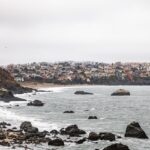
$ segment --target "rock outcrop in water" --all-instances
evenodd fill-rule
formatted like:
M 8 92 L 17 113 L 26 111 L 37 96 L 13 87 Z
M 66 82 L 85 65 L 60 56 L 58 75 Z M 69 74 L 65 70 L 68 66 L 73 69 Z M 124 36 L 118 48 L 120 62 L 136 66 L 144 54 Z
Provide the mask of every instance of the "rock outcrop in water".
M 14 97 L 13 93 L 11 91 L 4 88 L 1 88 L 0 91 L 0 101 L 8 102 L 13 101 L 27 101 L 25 99 L 21 99 L 21 98 Z
M 29 106 L 36 106 L 41 107 L 39 106 L 44 106 L 44 103 L 42 101 L 38 100 L 34 100 L 33 102 L 30 102 L 26 105 Z
M 97 116 L 89 116 L 88 118 L 89 120 L 94 119 L 98 119 Z
M 129 150 L 128 146 L 124 145 L 120 143 L 116 143 L 118 144 L 113 144 L 103 149 L 104 150 Z
M 130 92 L 126 90 L 122 89 L 119 89 L 117 90 L 110 95 L 113 96 L 129 96 L 130 94 Z
M 144 131 L 141 127 L 138 122 L 133 122 L 129 124 L 126 129 L 125 136 L 126 137 L 130 137 L 144 139 L 148 139 L 148 137 Z
M 69 111 L 65 111 L 62 113 L 74 113 L 74 111 L 70 110 Z
M 99 133 L 99 136 L 100 140 L 106 140 L 111 141 L 115 141 L 116 139 L 114 134 L 107 132 L 103 132 Z
M 93 93 L 82 91 L 77 91 L 73 94 L 80 95 L 93 95 Z
M 32 92 L 32 89 L 30 88 L 21 87 L 20 84 L 18 84 L 10 74 L 9 72 L 4 69 L 0 67 L 0 88 L 4 88 L 14 93 L 19 94 L 30 92 Z
M 79 129 L 77 125 L 71 125 L 67 127 L 64 129 L 63 127 L 60 131 L 60 133 L 63 135 L 76 136 L 78 137 L 79 135 L 86 134 L 86 132 L 84 130 L 80 129 Z
M 93 132 L 92 132 L 90 133 L 89 134 L 88 139 L 92 141 L 96 141 L 99 140 L 99 135 L 97 133 Z
M 54 139 L 51 140 L 51 138 L 48 143 L 48 145 L 55 146 L 64 146 L 64 142 L 61 138 L 58 138 Z

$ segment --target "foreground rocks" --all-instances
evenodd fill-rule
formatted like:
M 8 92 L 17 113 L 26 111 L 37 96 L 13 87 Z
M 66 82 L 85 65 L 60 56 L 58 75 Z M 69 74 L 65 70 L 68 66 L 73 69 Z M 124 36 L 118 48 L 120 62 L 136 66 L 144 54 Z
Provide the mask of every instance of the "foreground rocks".
M 104 150 L 129 150 L 128 146 L 124 145 L 120 143 L 118 144 L 113 144 L 103 149 Z
M 76 136 L 78 137 L 79 136 L 83 134 L 87 134 L 86 133 L 84 130 L 80 129 L 79 129 L 77 125 L 71 125 L 65 128 L 62 128 L 60 131 L 61 134 L 63 135 Z
M 64 146 L 64 142 L 61 138 L 57 138 L 52 140 L 51 139 L 49 140 L 48 145 L 57 146 Z
M 100 140 L 106 140 L 111 141 L 115 141 L 116 139 L 114 134 L 107 132 L 101 132 L 103 133 L 99 133 L 99 136 Z
M 144 131 L 141 127 L 138 122 L 133 122 L 129 124 L 126 129 L 125 136 L 126 137 L 130 137 L 144 139 L 148 139 L 148 137 Z
M 77 91 L 73 94 L 80 95 L 93 95 L 93 93 L 82 91 Z
M 117 90 L 110 95 L 113 96 L 129 96 L 130 94 L 130 92 L 126 90 L 122 89 L 119 89 Z
M 93 132 L 92 131 L 89 135 L 88 139 L 92 141 L 96 141 L 99 140 L 99 135 L 97 133 Z
M 34 100 L 34 101 L 28 103 L 27 106 L 36 106 L 41 107 L 39 106 L 44 106 L 44 103 L 42 101 L 38 100 Z
M 31 122 L 27 121 L 23 121 L 20 126 L 20 131 L 19 129 L 18 131 L 16 127 L 9 129 L 11 128 L 6 128 L 11 126 L 11 124 L 5 122 L 1 122 L 0 125 L 1 128 L 0 133 L 0 145 L 4 146 L 13 147 L 11 146 L 16 147 L 18 144 L 23 146 L 25 144 L 41 144 L 46 143 L 50 146 L 65 146 L 65 143 L 84 144 L 82 143 L 91 141 L 95 143 L 99 140 L 103 140 L 110 141 L 110 142 L 115 141 L 117 137 L 118 138 L 115 134 L 108 132 L 101 132 L 98 134 L 94 132 L 90 132 L 88 136 L 87 135 L 85 131 L 81 129 L 76 125 L 71 125 L 61 129 L 60 132 L 56 130 L 53 130 L 49 132 L 48 131 L 44 131 L 40 132 L 38 128 L 33 126 Z M 132 135 L 132 136 L 140 138 L 148 138 L 145 133 L 137 122 L 133 122 L 127 127 L 126 134 L 127 137 Z M 128 146 L 122 144 L 116 143 L 118 144 L 113 144 L 103 149 L 104 150 L 129 150 Z

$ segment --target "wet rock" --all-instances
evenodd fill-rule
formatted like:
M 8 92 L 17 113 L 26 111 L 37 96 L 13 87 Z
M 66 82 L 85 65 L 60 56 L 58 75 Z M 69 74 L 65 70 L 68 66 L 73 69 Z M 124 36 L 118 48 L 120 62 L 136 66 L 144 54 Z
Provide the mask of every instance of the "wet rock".
M 0 145 L 10 147 L 11 145 L 8 141 L 2 140 L 4 141 L 0 141 Z
M 20 126 L 20 129 L 26 131 L 27 131 L 28 128 L 32 127 L 32 126 L 31 122 L 27 121 L 23 122 Z
M 12 130 L 17 130 L 17 127 L 13 127 Z
M 111 141 L 115 141 L 116 139 L 115 140 L 115 135 L 111 133 L 107 132 L 102 132 L 104 133 L 99 133 L 99 136 L 100 140 L 106 140 Z
M 26 132 L 31 133 L 37 133 L 38 132 L 38 128 L 34 127 L 28 127 L 26 130 Z
M 49 140 L 48 145 L 55 146 L 64 146 L 64 141 L 62 139 L 58 138 L 57 139 Z
M 98 119 L 97 116 L 89 116 L 88 119 Z
M 120 143 L 116 144 L 113 144 L 103 149 L 104 150 L 129 150 L 128 146 L 124 145 Z
M 0 140 L 4 140 L 6 137 L 4 133 L 2 132 L 0 132 Z
M 77 125 L 71 125 L 66 128 L 64 129 L 63 127 L 60 131 L 60 133 L 63 135 L 78 136 L 81 134 L 85 134 L 87 133 L 83 130 L 79 129 Z
M 83 138 L 77 141 L 76 140 L 76 144 L 83 144 L 86 140 L 86 138 Z
M 73 94 L 80 95 L 93 95 L 93 93 L 82 91 L 77 91 Z
M 11 126 L 11 124 L 9 123 L 4 122 L 0 122 L 0 126 Z
M 33 102 L 30 102 L 26 105 L 29 106 L 36 106 L 41 107 L 39 106 L 44 106 L 44 103 L 42 101 L 38 100 L 34 100 Z
M 92 141 L 96 141 L 99 140 L 99 135 L 97 133 L 93 132 L 91 132 L 88 137 L 88 139 Z
M 17 139 L 18 138 L 18 134 L 13 132 L 9 132 L 7 136 L 9 140 L 10 139 Z
M 23 99 L 15 97 L 14 96 L 11 90 L 8 90 L 4 88 L 1 88 L 0 91 L 0 101 L 8 102 L 13 101 L 25 101 L 27 100 Z
M 62 113 L 74 113 L 74 111 L 65 111 Z
M 49 134 L 55 135 L 59 134 L 59 131 L 55 130 L 53 130 L 49 132 L 51 133 Z
M 130 92 L 126 90 L 122 89 L 119 89 L 117 90 L 110 95 L 113 96 L 129 96 L 130 94 Z
M 144 131 L 141 127 L 138 122 L 133 122 L 129 124 L 126 129 L 125 136 L 126 137 L 140 138 L 143 139 L 148 139 L 148 137 Z
M 47 134 L 48 133 L 44 131 L 42 132 L 38 132 L 36 135 L 36 136 L 41 138 L 45 138 L 45 137 Z

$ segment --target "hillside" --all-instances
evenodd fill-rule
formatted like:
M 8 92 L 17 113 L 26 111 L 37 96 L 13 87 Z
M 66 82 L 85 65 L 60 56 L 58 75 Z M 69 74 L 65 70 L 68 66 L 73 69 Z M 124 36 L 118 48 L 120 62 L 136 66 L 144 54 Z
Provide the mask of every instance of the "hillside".
M 32 89 L 21 87 L 20 84 L 18 84 L 10 74 L 9 72 L 4 69 L 0 67 L 0 88 L 5 88 L 12 91 L 14 93 L 20 93 L 31 92 L 32 90 Z

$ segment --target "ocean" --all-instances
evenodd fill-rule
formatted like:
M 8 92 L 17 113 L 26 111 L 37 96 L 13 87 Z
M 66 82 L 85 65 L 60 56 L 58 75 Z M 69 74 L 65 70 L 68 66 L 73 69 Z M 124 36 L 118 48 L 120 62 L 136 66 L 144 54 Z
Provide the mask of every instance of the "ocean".
M 83 144 L 79 145 L 72 143 L 65 143 L 65 147 L 56 147 L 57 150 L 91 150 L 98 149 L 102 150 L 103 148 L 112 144 L 113 143 L 122 143 L 128 146 L 132 150 L 150 150 L 150 140 L 145 140 L 130 138 L 125 138 L 124 136 L 127 125 L 132 122 L 135 121 L 139 122 L 141 126 L 148 136 L 150 137 L 150 86 L 73 86 L 67 87 L 58 87 L 42 89 L 43 90 L 52 91 L 50 92 L 40 92 L 35 95 L 31 93 L 19 95 L 16 96 L 27 99 L 27 102 L 15 102 L 7 103 L 0 102 L 0 121 L 4 121 L 10 123 L 14 126 L 19 127 L 22 121 L 31 121 L 34 126 L 38 127 L 41 131 L 45 130 L 50 131 L 53 129 L 57 129 L 58 130 L 69 125 L 76 124 L 78 125 L 78 127 L 84 130 L 88 133 L 92 131 L 99 133 L 100 132 L 111 132 L 115 134 L 119 135 L 123 137 L 122 139 L 118 139 L 114 142 L 102 141 L 92 142 L 88 141 Z M 120 88 L 122 88 L 130 91 L 132 96 L 111 96 L 111 93 Z M 26 105 L 28 101 L 34 100 L 36 99 L 43 101 L 46 104 L 42 107 L 30 107 Z M 35 145 L 37 146 L 30 145 L 28 146 L 35 150 L 49 149 L 50 150 L 55 147 L 48 146 L 47 144 L 44 145 Z M 94 95 L 75 95 L 74 92 L 78 90 L 82 90 L 94 93 Z M 97 120 L 88 120 L 88 117 L 92 115 L 99 117 Z M 67 110 L 72 110 L 76 113 L 72 114 L 64 114 L 63 112 Z M 11 149 L 6 147 L 0 147 L 0 150 Z M 23 150 L 25 149 L 19 148 L 15 148 L 18 150 Z M 18 103 L 19 107 L 16 106 Z

